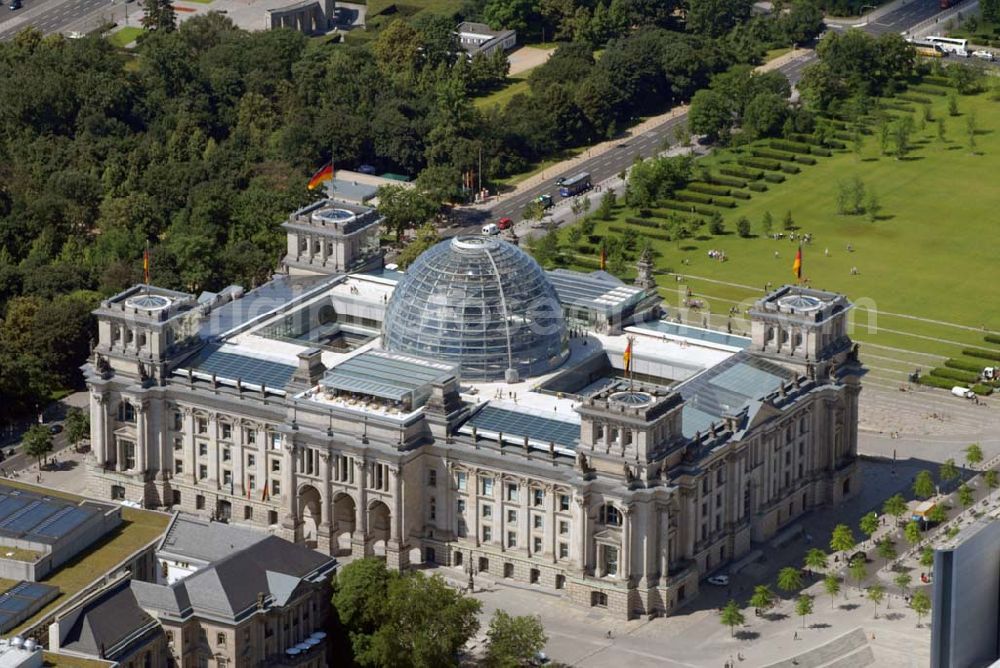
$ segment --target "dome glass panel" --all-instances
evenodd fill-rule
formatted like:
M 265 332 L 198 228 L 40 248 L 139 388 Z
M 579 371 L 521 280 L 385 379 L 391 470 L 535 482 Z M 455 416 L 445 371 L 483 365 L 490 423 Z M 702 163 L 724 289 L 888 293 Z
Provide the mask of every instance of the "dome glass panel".
M 568 338 L 558 296 L 537 262 L 516 246 L 492 237 L 466 236 L 443 241 L 426 251 L 412 264 L 396 287 L 387 309 L 383 329 L 383 347 L 392 351 L 417 355 L 456 364 L 464 380 L 493 381 L 511 377 L 510 369 L 520 378 L 541 375 L 559 366 L 568 356 Z

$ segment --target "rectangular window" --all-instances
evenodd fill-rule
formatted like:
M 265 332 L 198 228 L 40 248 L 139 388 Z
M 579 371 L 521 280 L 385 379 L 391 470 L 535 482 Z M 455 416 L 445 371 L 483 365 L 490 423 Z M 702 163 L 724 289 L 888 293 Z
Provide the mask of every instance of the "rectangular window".
M 602 570 L 604 575 L 609 576 L 617 576 L 618 572 L 618 548 L 613 546 L 603 546 L 602 551 Z
M 492 532 L 490 526 L 482 526 L 482 539 L 484 542 L 488 542 L 492 540 Z
M 198 443 L 198 454 L 203 457 L 208 455 L 208 447 L 206 443 Z
M 436 499 L 433 497 L 431 497 L 429 503 L 429 512 L 428 510 L 430 520 L 436 520 Z
M 199 479 L 208 479 L 208 469 L 207 465 L 201 464 L 199 467 Z
M 482 504 L 482 517 L 487 518 L 492 518 L 492 504 Z
M 570 511 L 570 496 L 566 494 L 559 494 L 559 511 Z
M 249 429 L 249 428 L 245 430 L 245 442 L 249 445 L 255 445 L 257 441 L 257 431 L 254 429 Z
M 720 531 L 721 529 L 721 515 L 716 515 L 715 520 L 715 531 Z
M 271 472 L 278 473 L 281 471 L 281 461 L 278 459 L 271 459 Z
M 516 532 L 510 530 L 507 534 L 507 548 L 515 548 L 517 543 L 516 538 Z
M 532 516 L 532 525 L 534 529 L 541 529 L 543 526 L 543 518 L 541 514 L 536 514 Z
M 223 470 L 223 485 L 233 485 L 233 478 L 231 470 Z
M 231 460 L 231 452 L 230 448 L 227 447 L 222 449 L 222 461 L 227 462 Z
M 723 469 L 719 468 L 721 469 L 717 469 L 716 474 L 716 481 L 717 485 L 722 485 L 724 480 L 723 479 Z
M 460 515 L 464 514 L 466 510 L 466 504 L 465 500 L 457 500 L 457 513 Z
M 506 500 L 512 502 L 517 502 L 518 498 L 518 485 L 515 483 L 507 483 L 506 488 Z
M 538 553 L 542 552 L 542 538 L 537 536 L 533 538 L 533 552 Z
M 183 472 L 183 460 L 181 459 L 176 459 L 175 462 L 175 474 L 182 474 Z
M 226 644 L 226 635 L 223 633 L 217 633 L 217 645 L 221 646 L 225 646 Z
M 268 524 L 273 525 L 277 524 L 278 520 L 278 515 L 277 511 L 271 510 L 268 513 Z
M 173 446 L 175 451 L 179 451 L 183 450 L 183 440 L 180 438 L 176 438 L 175 437 Z
M 271 442 L 270 444 L 272 449 L 281 449 L 281 435 L 278 433 L 271 433 Z
M 224 440 L 232 440 L 232 425 L 224 422 L 221 426 L 221 438 Z
M 457 489 L 460 491 L 466 491 L 467 487 L 467 474 L 463 472 L 458 472 L 456 475 L 456 479 Z
M 507 524 L 517 524 L 517 511 L 512 509 L 507 509 Z
M 208 431 L 208 423 L 207 419 L 199 416 L 196 420 L 196 430 L 198 434 L 206 434 Z
M 484 478 L 486 477 L 480 479 L 481 485 L 481 494 L 485 496 L 493 496 L 494 482 L 493 478 Z
M 250 468 L 254 468 L 256 464 L 255 454 L 249 454 L 247 457 L 247 466 Z
M 256 477 L 254 474 L 250 474 L 249 476 L 248 474 L 248 485 L 250 490 L 256 490 Z
M 244 507 L 244 520 L 249 521 L 253 521 L 253 507 L 248 505 Z
M 540 489 L 533 489 L 533 505 L 536 507 L 542 506 L 544 502 L 544 491 Z
M 281 494 L 281 488 L 280 481 L 272 479 L 271 484 L 271 491 L 273 495 L 277 496 Z
M 558 557 L 561 559 L 565 559 L 569 557 L 569 547 L 567 543 L 561 542 L 558 545 Z
M 183 416 L 181 412 L 174 411 L 173 416 L 173 431 L 183 431 Z
M 569 522 L 562 519 L 559 523 L 559 535 L 567 535 L 569 532 Z
M 437 475 L 437 471 L 433 469 L 428 471 L 428 486 L 432 487 L 436 486 Z
M 200 510 L 204 510 L 205 506 L 205 497 L 202 495 L 196 495 L 196 509 Z

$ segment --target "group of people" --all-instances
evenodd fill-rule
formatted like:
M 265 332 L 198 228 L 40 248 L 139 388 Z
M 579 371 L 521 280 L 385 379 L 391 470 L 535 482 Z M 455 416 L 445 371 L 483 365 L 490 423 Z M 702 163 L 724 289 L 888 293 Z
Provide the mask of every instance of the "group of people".
M 710 249 L 707 253 L 708 257 L 722 262 L 726 261 L 727 257 L 724 251 L 714 249 Z

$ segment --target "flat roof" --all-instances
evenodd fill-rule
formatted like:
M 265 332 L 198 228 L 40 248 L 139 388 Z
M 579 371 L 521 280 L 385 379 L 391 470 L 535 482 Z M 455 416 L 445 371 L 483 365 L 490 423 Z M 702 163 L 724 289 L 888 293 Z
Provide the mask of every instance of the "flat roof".
M 548 278 L 555 289 L 560 303 L 565 305 L 582 307 L 607 314 L 613 313 L 639 301 L 645 296 L 644 290 L 635 286 L 629 286 L 606 272 L 583 273 L 564 269 L 557 269 L 546 272 Z
M 638 323 L 633 327 L 706 343 L 721 345 L 745 350 L 752 343 L 750 338 L 702 328 L 670 322 L 665 320 Z
M 82 505 L 21 490 L 0 485 L 0 557 L 3 553 L 3 538 L 19 538 L 47 544 L 54 543 L 70 533 L 93 517 L 101 512 L 100 507 L 110 510 L 112 506 L 99 506 L 92 502 Z
M 320 384 L 327 388 L 372 396 L 394 401 L 410 400 L 416 392 L 430 384 L 456 376 L 456 366 L 413 356 L 377 350 L 367 350 L 344 361 L 327 372 Z
M 560 418 L 543 414 L 539 411 L 498 402 L 487 404 L 460 427 L 459 432 L 471 436 L 473 426 L 479 434 L 489 438 L 497 438 L 502 432 L 505 442 L 520 443 L 527 436 L 530 445 L 546 450 L 551 442 L 560 448 L 561 452 L 570 454 L 576 450 L 580 435 L 580 422 L 577 414 L 573 413 L 576 419 Z
M 257 355 L 252 355 L 234 345 L 207 345 L 190 363 L 175 371 L 173 375 L 184 375 L 188 368 L 203 378 L 209 379 L 214 375 L 217 380 L 239 381 L 244 384 L 267 387 L 274 389 L 282 389 L 290 380 L 298 365 L 278 361 Z

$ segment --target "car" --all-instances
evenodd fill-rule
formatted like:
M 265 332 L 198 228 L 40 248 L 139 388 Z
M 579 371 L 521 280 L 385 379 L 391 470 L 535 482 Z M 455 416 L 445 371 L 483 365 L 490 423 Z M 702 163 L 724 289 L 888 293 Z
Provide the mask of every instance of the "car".
M 49 433 L 53 435 L 61 433 L 63 430 L 63 426 L 60 424 L 51 424 L 48 429 Z
M 729 575 L 714 575 L 707 578 L 707 583 L 718 586 L 729 586 Z
M 554 202 L 553 197 L 549 194 L 543 194 L 536 198 L 536 201 L 540 203 L 544 208 L 549 208 L 553 206 Z
M 562 186 L 565 181 L 566 181 L 567 177 L 560 177 L 555 182 L 557 186 Z
M 11 0 L 8 8 L 12 11 L 16 11 L 22 7 L 22 0 Z
M 985 50 L 976 50 L 972 52 L 972 56 L 983 59 L 988 61 L 992 61 L 995 59 L 995 55 L 991 51 Z
M 513 222 L 511 218 L 507 217 L 504 217 L 499 219 L 497 226 L 499 230 L 505 230 L 513 226 Z

